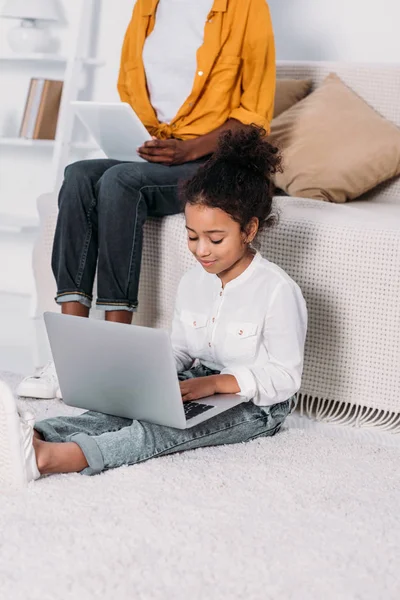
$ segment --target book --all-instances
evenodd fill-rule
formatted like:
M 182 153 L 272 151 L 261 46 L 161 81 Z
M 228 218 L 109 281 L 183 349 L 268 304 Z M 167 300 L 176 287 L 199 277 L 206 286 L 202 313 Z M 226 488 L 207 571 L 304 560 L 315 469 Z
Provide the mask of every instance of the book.
M 33 137 L 34 129 L 39 107 L 44 84 L 44 79 L 31 78 L 26 104 L 20 131 L 20 137 L 31 138 Z
M 54 140 L 55 138 L 60 104 L 62 95 L 63 81 L 33 78 L 31 80 L 20 131 L 20 136 L 30 139 L 41 139 Z

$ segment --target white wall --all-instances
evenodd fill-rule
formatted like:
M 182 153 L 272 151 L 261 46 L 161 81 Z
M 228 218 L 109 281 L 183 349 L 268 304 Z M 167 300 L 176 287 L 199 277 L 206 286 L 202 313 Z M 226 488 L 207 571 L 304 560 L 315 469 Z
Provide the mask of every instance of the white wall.
M 94 88 L 94 97 L 99 100 L 110 101 L 119 100 L 119 98 L 116 86 L 119 68 L 121 49 L 125 32 L 131 17 L 134 4 L 134 0 L 101 0 L 101 25 L 98 38 L 98 51 L 101 56 L 105 56 L 107 59 L 106 65 L 98 71 Z M 118 10 L 115 10 L 116 1 L 118 4 Z
M 400 37 L 397 32 L 400 21 L 400 0 L 323 0 L 268 0 L 274 24 L 278 60 L 324 60 L 358 62 L 400 62 Z

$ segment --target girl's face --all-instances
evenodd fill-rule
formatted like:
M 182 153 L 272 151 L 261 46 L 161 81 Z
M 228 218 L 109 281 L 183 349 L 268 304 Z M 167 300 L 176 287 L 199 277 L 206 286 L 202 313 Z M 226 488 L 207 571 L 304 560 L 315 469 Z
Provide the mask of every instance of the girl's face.
M 241 231 L 240 225 L 221 209 L 208 207 L 203 205 L 185 205 L 186 228 L 188 233 L 188 246 L 190 250 L 206 271 L 219 276 L 224 284 L 242 273 L 251 261 L 252 256 L 248 243 L 254 239 L 258 226 L 258 220 L 254 219 L 250 224 L 247 234 Z

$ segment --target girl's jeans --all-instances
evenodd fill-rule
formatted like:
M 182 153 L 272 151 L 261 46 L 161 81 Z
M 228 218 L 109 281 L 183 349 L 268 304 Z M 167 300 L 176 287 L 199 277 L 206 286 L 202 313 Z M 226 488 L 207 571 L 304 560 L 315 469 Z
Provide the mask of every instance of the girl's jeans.
M 230 409 L 191 428 L 182 430 L 141 421 L 127 419 L 90 411 L 76 417 L 58 417 L 44 420 L 35 424 L 35 428 L 47 442 L 74 442 L 79 445 L 89 465 L 81 474 L 92 475 L 124 465 L 132 465 L 155 457 L 202 447 L 245 442 L 259 437 L 275 435 L 280 429 L 287 416 L 294 406 L 295 397 L 284 402 L 270 406 L 257 406 L 250 402 L 245 402 Z M 178 375 L 181 380 L 196 377 L 206 376 L 219 373 L 200 365 Z
M 97 307 L 102 310 L 121 310 L 134 311 L 138 303 L 138 291 L 143 239 L 143 227 L 147 217 L 162 217 L 182 212 L 182 206 L 177 193 L 179 181 L 193 176 L 205 159 L 171 167 L 156 163 L 124 162 L 108 159 L 77 161 L 66 168 L 63 184 L 59 196 L 59 212 L 53 246 L 52 267 L 57 284 L 56 301 L 60 304 L 64 302 L 77 301 L 90 308 L 92 303 L 92 291 L 97 266 Z

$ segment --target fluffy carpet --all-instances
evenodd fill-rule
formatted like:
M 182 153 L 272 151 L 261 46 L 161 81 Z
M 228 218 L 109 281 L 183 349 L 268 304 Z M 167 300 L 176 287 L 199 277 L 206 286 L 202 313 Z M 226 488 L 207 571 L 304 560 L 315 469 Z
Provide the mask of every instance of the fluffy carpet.
M 138 600 L 267 600 L 272 599 L 393 600 L 400 597 L 399 570 L 400 544 L 400 448 L 381 447 L 359 440 L 340 439 L 290 427 L 274 437 L 234 446 L 204 449 L 157 459 L 132 467 L 126 467 L 91 478 L 77 474 L 48 477 L 31 484 L 23 492 L 4 495 L 0 497 L 0 598 L 13 600 L 89 600 L 93 599 Z M 56 402 L 30 401 L 30 405 L 39 416 L 77 412 Z M 6 376 L 14 387 L 18 377 Z

